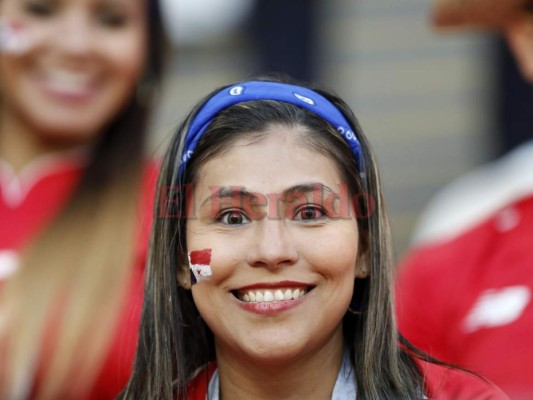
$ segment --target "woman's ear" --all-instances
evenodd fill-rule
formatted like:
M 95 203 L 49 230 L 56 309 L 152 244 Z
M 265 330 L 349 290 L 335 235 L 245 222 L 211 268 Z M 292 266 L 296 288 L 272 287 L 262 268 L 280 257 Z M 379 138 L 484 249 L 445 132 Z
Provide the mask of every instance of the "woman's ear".
M 177 275 L 178 281 L 178 285 L 186 290 L 190 290 L 192 285 L 191 281 L 191 277 L 190 270 L 188 265 L 183 265 L 183 264 L 179 266 L 178 265 Z
M 355 274 L 356 278 L 363 279 L 367 278 L 369 275 L 369 271 L 370 259 L 368 253 L 368 251 L 362 251 L 358 256 L 358 257 L 355 268 Z

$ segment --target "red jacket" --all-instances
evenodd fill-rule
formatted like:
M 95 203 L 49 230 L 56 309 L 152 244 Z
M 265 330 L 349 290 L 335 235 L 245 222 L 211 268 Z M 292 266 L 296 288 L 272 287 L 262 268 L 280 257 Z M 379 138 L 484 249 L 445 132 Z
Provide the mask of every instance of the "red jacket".
M 484 221 L 453 239 L 414 248 L 401 267 L 396 291 L 399 328 L 403 335 L 416 346 L 442 360 L 461 365 L 486 377 L 503 389 L 513 400 L 533 399 L 533 346 L 531 342 L 533 335 L 533 195 L 509 204 Z
M 17 257 L 23 247 L 34 238 L 38 231 L 56 216 L 64 206 L 80 178 L 84 167 L 79 160 L 79 154 L 49 158 L 31 167 L 17 176 L 12 172 L 7 164 L 0 160 L 0 284 L 16 271 Z M 141 202 L 142 206 L 138 218 L 138 236 L 135 260 L 130 284 L 113 338 L 103 366 L 90 393 L 82 400 L 113 400 L 127 382 L 131 371 L 136 348 L 143 293 L 144 269 L 147 252 L 149 231 L 151 226 L 153 198 L 157 169 L 155 164 L 149 164 L 144 178 Z

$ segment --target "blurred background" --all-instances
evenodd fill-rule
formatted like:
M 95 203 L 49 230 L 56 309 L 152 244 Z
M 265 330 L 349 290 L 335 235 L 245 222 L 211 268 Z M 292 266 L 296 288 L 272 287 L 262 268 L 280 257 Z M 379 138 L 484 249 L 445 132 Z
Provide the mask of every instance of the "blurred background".
M 397 253 L 400 257 L 407 248 L 418 214 L 439 188 L 483 162 L 493 159 L 522 140 L 520 126 L 509 127 L 517 119 L 508 112 L 521 113 L 520 107 L 508 107 L 514 98 L 522 96 L 520 90 L 532 91 L 521 82 L 502 41 L 494 35 L 478 32 L 443 35 L 432 31 L 429 20 L 431 2 L 427 0 L 405 0 L 398 2 L 387 0 L 202 0 L 164 0 L 168 27 L 172 35 L 175 48 L 168 78 L 160 97 L 160 106 L 153 127 L 152 152 L 160 152 L 177 123 L 197 100 L 215 87 L 239 80 L 257 72 L 278 71 L 286 72 L 299 79 L 316 81 L 338 92 L 354 109 L 378 156 L 381 166 Z M 531 124 L 531 116 L 521 115 L 521 121 Z M 505 138 L 498 132 L 508 132 Z

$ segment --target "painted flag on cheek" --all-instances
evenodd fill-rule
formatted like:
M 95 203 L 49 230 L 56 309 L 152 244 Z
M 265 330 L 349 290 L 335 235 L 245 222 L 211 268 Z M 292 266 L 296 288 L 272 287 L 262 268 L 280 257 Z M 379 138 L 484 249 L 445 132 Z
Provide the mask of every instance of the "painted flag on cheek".
M 24 24 L 14 21 L 10 21 L 0 18 L 0 53 L 22 54 L 29 49 L 29 41 Z
M 210 264 L 211 262 L 211 257 L 212 249 L 204 249 L 202 250 L 198 250 L 192 251 L 189 255 L 189 267 L 191 271 L 191 283 L 194 284 L 198 282 L 206 279 L 212 276 L 212 272 Z

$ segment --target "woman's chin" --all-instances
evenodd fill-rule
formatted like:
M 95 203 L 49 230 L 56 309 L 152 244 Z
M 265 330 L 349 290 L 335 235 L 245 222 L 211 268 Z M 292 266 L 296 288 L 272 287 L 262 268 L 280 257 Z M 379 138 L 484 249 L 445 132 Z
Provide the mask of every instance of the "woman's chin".
M 305 346 L 302 346 L 301 342 L 293 341 L 287 342 L 278 340 L 274 339 L 267 341 L 250 341 L 253 343 L 253 347 L 243 345 L 238 351 L 242 357 L 250 363 L 265 366 L 281 366 L 290 364 L 304 357 L 308 350 Z

